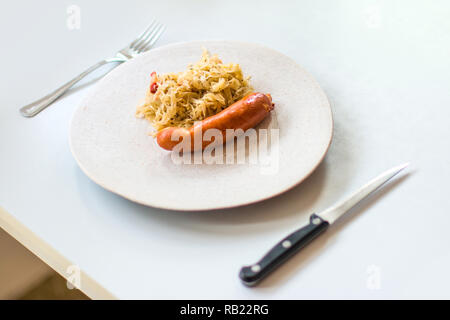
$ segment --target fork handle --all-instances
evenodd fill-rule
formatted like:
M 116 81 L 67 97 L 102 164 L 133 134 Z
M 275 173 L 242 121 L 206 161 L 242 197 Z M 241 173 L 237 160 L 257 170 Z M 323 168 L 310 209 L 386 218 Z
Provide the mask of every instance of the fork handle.
M 89 68 L 74 78 L 51 93 L 36 101 L 21 108 L 20 111 L 21 114 L 26 117 L 33 117 L 44 109 L 51 104 L 62 95 L 70 88 L 90 73 L 95 70 L 101 66 L 116 60 L 102 60 Z

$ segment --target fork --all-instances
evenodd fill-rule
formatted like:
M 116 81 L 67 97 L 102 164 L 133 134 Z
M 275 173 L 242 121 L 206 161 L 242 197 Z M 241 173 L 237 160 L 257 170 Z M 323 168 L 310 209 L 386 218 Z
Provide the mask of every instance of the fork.
M 141 53 L 149 50 L 159 38 L 165 29 L 164 25 L 153 20 L 144 31 L 144 32 L 128 45 L 124 48 L 120 50 L 111 58 L 103 60 L 92 66 L 82 73 L 51 93 L 36 101 L 21 108 L 20 113 L 26 117 L 33 117 L 51 104 L 67 91 L 70 88 L 90 73 L 103 65 L 113 62 L 117 62 L 121 63 L 129 60 Z

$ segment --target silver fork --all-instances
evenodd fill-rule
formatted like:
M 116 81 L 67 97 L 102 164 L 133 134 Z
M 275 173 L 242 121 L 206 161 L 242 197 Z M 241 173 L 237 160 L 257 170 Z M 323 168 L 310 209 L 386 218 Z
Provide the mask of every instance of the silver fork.
M 129 60 L 141 53 L 150 49 L 162 34 L 165 28 L 163 24 L 153 21 L 145 30 L 141 35 L 124 48 L 120 50 L 111 58 L 103 60 L 92 66 L 82 73 L 53 92 L 38 100 L 21 108 L 20 111 L 23 116 L 28 117 L 33 117 L 51 104 L 62 95 L 71 87 L 82 79 L 87 75 L 101 66 L 113 62 L 117 62 L 121 63 Z

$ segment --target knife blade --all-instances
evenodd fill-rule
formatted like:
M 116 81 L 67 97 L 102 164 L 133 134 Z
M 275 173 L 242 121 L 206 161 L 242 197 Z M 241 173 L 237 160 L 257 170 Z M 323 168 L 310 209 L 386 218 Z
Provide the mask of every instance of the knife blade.
M 239 274 L 241 281 L 247 286 L 254 286 L 290 257 L 327 229 L 332 224 L 353 207 L 396 175 L 410 164 L 405 163 L 392 168 L 382 173 L 368 182 L 358 190 L 341 201 L 318 214 L 313 213 L 310 217 L 308 224 L 295 231 L 280 241 L 261 259 L 256 263 L 252 265 L 242 267 Z

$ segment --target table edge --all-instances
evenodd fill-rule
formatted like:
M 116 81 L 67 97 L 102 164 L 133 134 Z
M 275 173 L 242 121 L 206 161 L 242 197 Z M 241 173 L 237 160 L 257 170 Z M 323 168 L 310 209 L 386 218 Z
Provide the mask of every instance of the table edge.
M 55 249 L 20 222 L 15 217 L 0 206 L 0 227 L 30 251 L 64 278 L 69 281 L 67 271 L 69 267 L 74 265 L 72 262 L 61 254 Z M 80 269 L 81 288 L 78 289 L 92 299 L 97 300 L 104 300 L 117 299 L 116 297 L 88 275 L 84 271 Z

